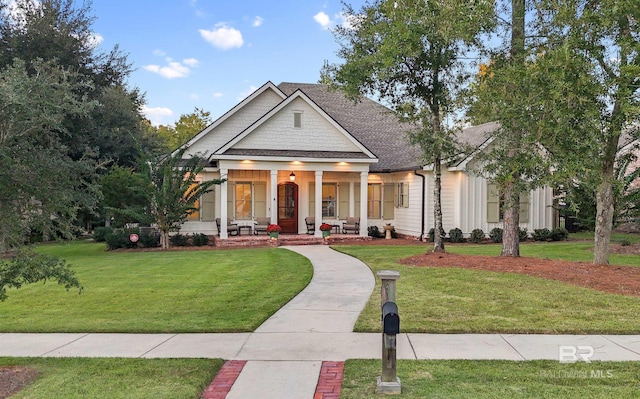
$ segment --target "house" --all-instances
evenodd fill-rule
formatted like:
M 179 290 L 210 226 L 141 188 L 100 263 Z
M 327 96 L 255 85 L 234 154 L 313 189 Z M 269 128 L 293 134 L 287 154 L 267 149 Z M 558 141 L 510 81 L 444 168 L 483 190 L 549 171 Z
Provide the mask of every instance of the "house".
M 199 178 L 206 180 L 223 177 L 228 181 L 202 197 L 198 204 L 199 208 L 182 227 L 181 231 L 220 235 L 221 239 L 228 239 L 227 222 L 231 221 L 240 226 L 252 226 L 257 217 L 267 217 L 281 226 L 284 233 L 307 234 L 305 217 L 314 217 L 330 224 L 339 224 L 350 216 L 360 217 L 359 235 L 367 236 L 367 226 L 393 225 L 399 234 L 422 239 L 433 225 L 433 172 L 425 166 L 419 149 L 408 144 L 406 137 L 407 126 L 403 126 L 389 109 L 366 97 L 354 104 L 341 93 L 319 84 L 282 83 L 278 85 L 268 82 L 186 143 L 186 154 L 205 154 L 209 163 Z M 443 169 L 442 184 L 443 221 L 446 231 L 458 227 L 467 235 L 476 227 L 488 232 L 494 227 L 501 227 L 499 197 L 493 186 L 485 179 L 470 173 L 474 158 L 469 157 Z M 522 199 L 521 225 L 531 230 L 554 225 L 553 196 L 549 188 L 535 190 Z M 461 131 L 459 139 L 477 147 L 485 146 L 495 125 L 486 124 Z M 214 221 L 220 217 L 221 231 L 217 231 Z M 315 235 L 320 237 L 319 223 L 315 223 Z

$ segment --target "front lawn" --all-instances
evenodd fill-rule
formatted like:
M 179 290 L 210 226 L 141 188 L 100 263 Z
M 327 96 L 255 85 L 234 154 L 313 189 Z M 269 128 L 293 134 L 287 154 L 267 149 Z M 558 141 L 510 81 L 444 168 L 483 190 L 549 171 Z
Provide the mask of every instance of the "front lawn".
M 10 290 L 8 300 L 0 304 L 0 314 L 4 315 L 0 324 L 0 332 L 120 332 L 124 333 L 235 332 L 251 332 L 304 288 L 311 279 L 313 268 L 307 259 L 291 251 L 276 248 L 264 249 L 134 252 L 106 252 L 104 244 L 74 242 L 66 244 L 43 245 L 38 250 L 64 258 L 71 264 L 84 288 L 81 294 L 73 290 L 68 292 L 53 282 L 29 285 L 17 290 Z
M 211 382 L 223 364 L 221 359 L 160 359 L 84 358 L 0 358 L 0 366 L 24 366 L 36 369 L 39 373 L 39 377 L 24 389 L 15 394 L 12 398 L 55 399 L 92 398 L 127 399 L 145 398 L 163 399 L 197 399 Z
M 556 361 L 478 361 L 448 360 L 406 361 L 398 361 L 398 376 L 402 382 L 402 399 L 417 399 L 430 398 L 450 399 L 464 398 L 485 399 L 556 398 L 625 399 L 637 398 L 640 387 L 639 373 L 640 368 L 636 362 L 602 362 L 563 364 Z M 367 399 L 376 397 L 376 380 L 381 371 L 380 360 L 348 360 L 345 365 L 345 371 L 340 399 Z
M 334 246 L 338 250 L 361 259 L 375 272 L 385 269 L 397 270 L 401 273 L 397 285 L 397 299 L 403 332 L 444 333 L 538 333 L 561 334 L 640 334 L 640 298 L 606 293 L 551 280 L 512 273 L 501 273 L 453 268 L 439 268 L 417 267 L 399 264 L 400 259 L 422 253 L 428 248 L 424 246 Z M 355 330 L 361 332 L 378 332 L 380 328 L 379 278 L 377 284 L 374 292 L 356 324 Z M 521 252 L 530 256 L 551 257 L 572 254 L 574 242 L 554 244 L 523 244 Z M 453 252 L 490 254 L 499 253 L 500 245 L 448 245 L 447 250 Z M 640 265 L 640 257 L 636 256 L 632 258 L 634 265 Z

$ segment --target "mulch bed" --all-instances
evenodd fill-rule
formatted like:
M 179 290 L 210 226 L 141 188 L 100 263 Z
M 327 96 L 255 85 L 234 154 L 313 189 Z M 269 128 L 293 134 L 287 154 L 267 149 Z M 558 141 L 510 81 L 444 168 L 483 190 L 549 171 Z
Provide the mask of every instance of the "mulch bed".
M 0 366 L 0 399 L 6 398 L 16 393 L 28 385 L 38 377 L 39 373 L 34 369 L 26 367 L 14 366 Z
M 408 265 L 423 267 L 450 267 L 499 272 L 519 273 L 559 281 L 610 293 L 633 296 L 640 296 L 640 267 L 636 267 L 612 265 L 596 265 L 589 263 L 521 257 L 497 257 L 453 254 L 449 253 L 429 253 L 414 256 L 401 260 L 400 263 Z M 629 254 L 636 254 L 640 249 L 638 245 L 623 247 L 612 245 L 612 253 L 621 248 Z

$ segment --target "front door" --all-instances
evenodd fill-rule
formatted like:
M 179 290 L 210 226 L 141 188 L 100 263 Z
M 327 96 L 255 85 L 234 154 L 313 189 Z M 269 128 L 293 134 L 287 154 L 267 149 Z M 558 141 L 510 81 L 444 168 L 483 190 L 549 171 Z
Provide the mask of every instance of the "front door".
M 298 233 L 298 186 L 294 183 L 289 182 L 278 185 L 278 223 L 282 228 L 282 233 Z

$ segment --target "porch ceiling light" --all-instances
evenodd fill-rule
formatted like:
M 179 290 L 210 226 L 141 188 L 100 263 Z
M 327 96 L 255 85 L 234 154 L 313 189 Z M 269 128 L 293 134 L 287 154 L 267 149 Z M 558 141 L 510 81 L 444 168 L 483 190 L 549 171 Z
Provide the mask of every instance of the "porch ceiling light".
M 296 177 L 294 173 L 295 172 L 291 172 L 291 174 L 289 176 L 290 181 L 295 181 L 295 177 Z

